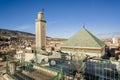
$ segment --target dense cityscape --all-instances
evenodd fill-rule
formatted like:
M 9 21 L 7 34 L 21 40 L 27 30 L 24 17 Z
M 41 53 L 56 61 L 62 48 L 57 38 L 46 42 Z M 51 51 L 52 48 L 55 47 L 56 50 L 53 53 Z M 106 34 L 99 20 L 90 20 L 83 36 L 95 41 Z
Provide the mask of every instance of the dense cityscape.
M 48 30 L 47 24 L 51 25 L 50 24 L 48 19 L 46 19 L 46 17 L 51 18 L 46 15 L 44 14 L 48 11 L 45 12 L 43 8 L 37 12 L 33 14 L 31 14 L 37 16 L 34 22 L 35 24 L 35 35 L 34 33 L 30 33 L 26 31 L 22 31 L 11 29 L 0 29 L 0 80 L 120 80 L 120 37 L 115 35 L 112 35 L 114 36 L 108 38 L 108 37 L 101 38 L 97 36 L 91 31 L 89 31 L 89 26 L 83 24 L 80 29 L 80 27 L 79 26 L 79 31 L 75 33 L 68 38 L 61 38 L 49 36 L 47 35 L 49 31 Z M 51 27 L 51 29 L 54 29 L 53 33 L 56 34 L 55 31 L 54 27 Z M 64 27 L 59 33 L 63 34 L 60 32 L 64 31 Z M 52 22 L 52 24 L 53 24 L 57 22 Z M 94 30 L 96 31 L 98 29 L 94 29 L 93 32 Z M 25 27 L 22 28 L 25 29 Z M 58 14 L 54 15 L 55 16 Z

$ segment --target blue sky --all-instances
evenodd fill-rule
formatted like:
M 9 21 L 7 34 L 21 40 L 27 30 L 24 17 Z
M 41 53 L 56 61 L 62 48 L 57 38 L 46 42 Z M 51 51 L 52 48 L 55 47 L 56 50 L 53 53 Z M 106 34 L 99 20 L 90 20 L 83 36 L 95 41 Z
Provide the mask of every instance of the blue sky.
M 115 32 L 120 32 L 120 0 L 0 0 L 0 28 L 15 30 L 18 30 L 26 32 L 35 33 L 35 20 L 37 17 L 37 13 L 43 8 L 44 8 L 44 12 L 45 18 L 47 22 L 46 29 L 47 27 L 47 36 L 53 37 L 66 38 L 70 37 L 76 33 L 76 32 L 80 31 L 84 24 L 88 30 L 94 34 L 108 33 Z

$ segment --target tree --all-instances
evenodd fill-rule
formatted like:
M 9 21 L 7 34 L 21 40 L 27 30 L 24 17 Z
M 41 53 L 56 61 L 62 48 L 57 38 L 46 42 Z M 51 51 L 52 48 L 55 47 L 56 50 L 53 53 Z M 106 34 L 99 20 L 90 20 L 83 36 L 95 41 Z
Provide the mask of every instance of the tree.
M 78 80 L 83 80 L 84 78 L 84 74 L 83 76 L 85 69 L 84 71 L 85 67 L 85 62 L 87 59 L 87 58 L 86 54 L 82 53 L 77 53 L 79 52 L 75 53 L 74 57 L 73 58 L 73 63 L 75 67 L 76 71 L 75 79 L 76 77 L 77 79 Z

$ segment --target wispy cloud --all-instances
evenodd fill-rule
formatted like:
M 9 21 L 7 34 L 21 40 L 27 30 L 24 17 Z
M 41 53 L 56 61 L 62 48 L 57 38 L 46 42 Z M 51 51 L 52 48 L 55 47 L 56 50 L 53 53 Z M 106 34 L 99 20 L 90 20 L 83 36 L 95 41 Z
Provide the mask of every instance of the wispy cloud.
M 22 31 L 24 31 L 30 28 L 30 26 L 28 25 L 19 25 L 21 26 L 17 26 L 13 29 L 15 30 Z
M 24 32 L 35 33 L 35 27 L 32 23 L 31 25 L 21 25 L 14 27 L 15 28 L 11 30 L 23 31 Z

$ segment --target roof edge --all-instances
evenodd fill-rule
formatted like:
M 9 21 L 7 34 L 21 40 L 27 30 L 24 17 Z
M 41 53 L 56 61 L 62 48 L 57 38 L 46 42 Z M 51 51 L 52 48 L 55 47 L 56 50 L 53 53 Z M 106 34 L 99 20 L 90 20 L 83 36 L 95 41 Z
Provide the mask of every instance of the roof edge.
M 61 46 L 61 48 L 65 48 L 74 49 L 81 49 L 94 50 L 101 50 L 105 47 L 83 47 L 75 46 L 77 47 L 73 46 Z

